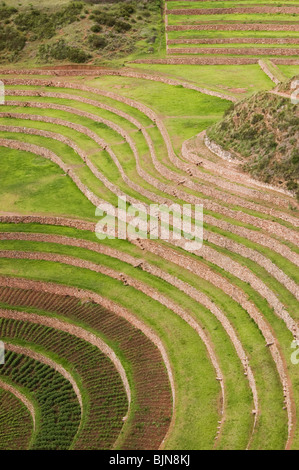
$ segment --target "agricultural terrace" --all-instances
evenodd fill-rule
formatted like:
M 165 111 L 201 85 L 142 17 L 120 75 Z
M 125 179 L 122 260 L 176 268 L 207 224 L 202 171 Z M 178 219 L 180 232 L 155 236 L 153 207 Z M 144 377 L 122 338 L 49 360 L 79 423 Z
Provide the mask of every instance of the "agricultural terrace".
M 260 92 L 279 97 L 279 107 L 288 105 L 291 91 L 280 84 L 298 74 L 296 2 L 279 4 L 265 1 L 261 4 L 224 2 L 165 2 L 165 13 L 168 48 L 163 57 L 127 60 L 119 67 L 76 66 L 68 61 L 31 68 L 2 66 L 0 76 L 5 86 L 5 102 L 0 107 L 0 337 L 6 348 L 6 363 L 0 366 L 0 396 L 6 406 L 1 409 L 0 422 L 7 418 L 7 425 L 1 428 L 1 444 L 4 448 L 49 449 L 299 449 L 299 369 L 292 359 L 294 341 L 299 339 L 298 278 L 298 202 L 293 191 L 281 185 L 274 187 L 243 172 L 243 167 L 222 157 L 227 155 L 207 137 L 206 130 L 220 121 L 234 105 Z M 171 236 L 169 241 L 142 239 L 97 239 L 95 207 L 104 202 L 117 206 L 118 196 L 126 196 L 128 206 L 135 204 L 202 204 L 204 213 L 203 248 L 189 252 Z M 276 51 L 277 55 L 252 52 L 252 48 Z M 272 40 L 255 45 L 250 39 Z
M 257 58 L 294 59 L 298 58 L 299 30 L 298 16 L 299 10 L 299 2 L 285 2 L 281 3 L 274 1 L 255 2 L 251 0 L 239 2 L 207 1 L 174 1 L 166 1 L 165 14 L 165 20 L 167 55 L 172 56 L 180 56 L 205 57 L 209 59 L 225 57 L 234 58 L 253 59 Z

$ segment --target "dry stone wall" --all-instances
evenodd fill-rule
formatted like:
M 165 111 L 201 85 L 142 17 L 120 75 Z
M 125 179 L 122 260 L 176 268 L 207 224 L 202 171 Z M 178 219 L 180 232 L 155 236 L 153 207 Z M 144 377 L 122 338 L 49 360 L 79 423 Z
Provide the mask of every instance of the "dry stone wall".
M 171 48 L 167 50 L 167 54 L 221 54 L 228 55 L 226 54 L 245 55 L 258 55 L 283 56 L 298 55 L 299 49 L 293 48 L 235 48 L 237 47 L 229 48 L 200 48 L 198 47 L 190 48 L 184 47 L 186 48 Z
M 293 37 L 294 38 L 289 37 L 281 38 L 268 38 L 266 37 L 262 38 L 258 37 L 254 38 L 237 37 L 233 38 L 213 38 L 209 39 L 205 38 L 196 39 L 186 38 L 168 39 L 167 43 L 168 45 L 177 44 L 282 44 L 280 45 L 287 44 L 299 44 L 299 38 Z
M 207 30 L 230 31 L 299 31 L 299 27 L 298 24 L 286 24 L 268 23 L 259 24 L 261 23 L 251 24 L 245 24 L 237 23 L 229 24 L 225 23 L 219 24 L 208 24 L 203 23 L 195 25 L 170 25 L 167 27 L 167 31 L 177 31 L 200 30 Z

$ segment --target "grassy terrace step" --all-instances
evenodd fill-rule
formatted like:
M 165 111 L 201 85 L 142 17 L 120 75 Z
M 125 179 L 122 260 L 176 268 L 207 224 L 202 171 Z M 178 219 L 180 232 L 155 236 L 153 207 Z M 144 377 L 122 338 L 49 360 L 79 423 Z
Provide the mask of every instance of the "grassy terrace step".
M 5 182 L 5 192 L 1 192 L 1 206 L 25 213 L 33 213 L 36 211 L 40 211 L 44 213 L 53 213 L 64 215 L 75 216 L 90 219 L 94 219 L 94 206 L 86 199 L 75 185 L 69 178 L 65 178 L 62 171 L 53 163 L 29 153 L 1 148 L 0 153 L 1 157 L 0 162 L 1 173 Z M 36 187 L 36 181 L 40 183 Z M 60 203 L 64 200 L 64 204 Z
M 61 374 L 50 367 L 24 355 L 9 351 L 6 351 L 6 364 L 0 366 L 0 377 L 27 391 L 37 404 L 39 408 L 39 415 L 37 431 L 31 449 L 47 449 L 52 450 L 65 449 L 69 448 L 74 438 L 80 423 L 80 407 L 73 389 L 71 385 Z
M 51 149 L 51 144 L 50 147 L 48 142 L 64 139 L 61 136 L 61 132 L 63 132 L 64 127 L 62 127 L 62 129 L 57 129 L 61 131 L 60 132 L 57 137 L 56 135 L 51 132 L 49 136 L 43 136 L 42 133 L 42 129 L 41 132 L 40 132 L 32 130 L 31 133 L 37 133 L 38 137 L 36 136 L 30 136 L 26 135 L 23 140 L 25 139 L 31 143 L 39 144 L 40 139 L 41 143 L 45 142 L 47 143 L 43 145 L 43 147 L 47 147 Z M 1 131 L 2 131 L 1 135 L 5 138 L 13 138 L 14 140 L 20 138 L 19 135 L 20 132 L 20 135 L 24 133 L 24 127 L 16 129 L 19 133 L 10 133 L 10 126 L 9 126 L 5 128 L 1 127 Z M 211 187 L 206 188 L 206 190 L 204 186 L 198 186 L 199 189 L 203 188 L 203 189 L 207 194 L 206 198 L 210 199 L 210 193 L 214 194 L 214 192 L 213 188 L 210 184 L 209 186 Z M 33 124 L 32 126 L 31 121 L 30 121 L 26 119 L 25 121 L 19 121 L 19 124 L 23 124 L 28 123 L 30 128 L 38 127 L 38 124 Z M 18 122 L 17 120 L 11 121 L 8 119 L 4 118 L 3 121 L 0 118 L 0 123 L 17 124 Z M 219 191 L 218 196 L 221 201 L 227 199 L 228 199 L 228 195 L 224 196 Z M 81 167 L 84 162 L 85 156 L 87 154 L 83 154 L 83 157 L 81 154 Z M 252 204 L 251 207 L 255 208 L 259 211 L 260 206 Z M 244 203 L 241 199 L 237 199 L 236 203 L 240 202 L 240 205 L 244 205 Z M 103 197 L 111 203 L 111 199 L 105 197 L 105 194 L 100 193 Z M 269 212 L 269 209 L 262 208 L 261 211 L 266 213 Z M 68 146 L 69 147 L 74 147 L 73 142 L 72 140 Z M 76 168 L 73 164 L 73 162 L 71 163 L 71 167 Z M 115 197 L 113 201 L 115 206 L 116 204 L 116 200 L 115 202 Z M 49 139 L 51 138 L 53 134 L 54 139 Z M 65 146 L 64 142 L 61 146 Z M 99 191 L 95 194 L 99 195 Z M 46 128 L 42 125 L 41 126 L 42 128 Z M 56 153 L 57 155 L 57 149 L 55 149 Z M 55 141 L 54 148 L 56 147 L 55 146 L 56 142 Z M 194 193 L 192 190 L 189 192 Z M 85 182 L 85 179 L 83 179 L 83 182 Z M 27 116 L 25 117 L 29 116 L 31 115 L 25 115 Z M 74 153 L 73 149 L 71 151 Z M 80 163 L 79 165 L 77 164 L 80 168 Z M 93 178 L 91 179 L 94 179 L 94 177 L 92 174 Z M 17 113 L 14 115 L 17 116 Z M 271 213 L 272 216 L 272 210 L 270 213 Z M 67 161 L 66 159 L 66 163 L 68 163 Z M 89 188 L 89 184 L 87 184 L 88 186 Z M 216 191 L 215 195 L 217 195 Z M 42 119 L 41 117 L 40 122 Z M 28 129 L 27 134 L 29 131 Z M 80 161 L 79 158 L 78 161 Z M 116 189 L 113 190 L 116 191 Z M 64 160 L 65 162 L 65 157 Z M 82 176 L 81 179 L 82 181 Z
M 6 312 L 0 312 L 0 337 L 8 340 L 17 340 L 19 344 L 33 344 L 54 358 L 65 364 L 77 378 L 83 399 L 83 411 L 82 424 L 72 447 L 76 449 L 106 449 L 112 447 L 123 425 L 123 418 L 127 412 L 127 399 L 122 382 L 114 366 L 108 358 L 94 346 L 81 339 L 62 331 L 36 323 L 38 319 L 33 322 L 23 320 L 21 311 L 17 314 L 20 321 L 12 318 L 3 318 Z M 3 301 L 3 294 L 0 299 Z
M 247 271 L 242 274 L 243 278 L 243 279 L 248 281 L 252 278 L 251 274 Z M 209 253 L 210 252 L 206 253 L 205 258 L 206 256 L 209 260 L 209 255 L 211 260 L 212 253 L 214 253 L 214 251 L 209 254 Z M 270 298 L 269 295 L 273 297 L 273 294 L 270 294 L 270 290 L 268 294 L 266 291 L 266 298 L 268 299 Z M 223 258 L 223 263 L 220 259 L 220 265 L 224 263 L 225 258 Z M 235 272 L 234 269 L 237 269 L 237 266 L 240 266 L 238 265 L 237 264 L 235 268 L 232 269 L 232 272 Z M 257 278 L 253 278 L 255 279 L 251 282 L 254 282 L 256 285 Z M 278 310 L 277 312 L 280 316 L 279 309 L 282 307 L 278 306 Z M 275 305 L 275 304 L 276 303 L 272 304 Z M 271 302 L 270 299 L 269 301 Z
M 258 63 L 258 58 L 274 60 L 282 57 L 287 60 L 291 61 L 297 59 L 297 55 L 278 56 L 269 53 L 263 54 L 259 54 L 258 52 L 254 53 L 254 51 L 250 54 L 239 54 L 234 52 L 234 48 L 231 48 L 231 53 L 226 53 L 225 57 L 228 59 L 238 59 L 238 58 L 246 60 L 249 59 L 255 59 L 254 62 Z M 216 52 L 218 53 L 209 52 L 205 49 L 204 52 L 198 53 L 190 53 L 188 54 L 180 51 L 172 55 L 171 58 L 177 58 L 179 62 L 186 59 L 188 63 L 188 57 L 190 60 L 190 65 L 192 65 L 192 59 L 220 59 L 225 56 L 220 51 Z M 242 50 L 246 52 L 246 47 Z M 246 57 L 242 57 L 242 55 L 246 55 Z
M 118 269 L 123 271 L 124 272 L 128 272 L 127 269 L 124 268 L 124 266 L 119 266 Z M 212 295 L 213 288 L 209 291 L 209 295 Z M 186 305 L 186 299 L 184 302 L 182 299 L 182 305 Z M 188 282 L 190 282 L 190 276 L 188 276 Z M 219 329 L 217 332 L 217 337 L 219 334 Z M 235 322 L 235 318 L 234 316 L 233 323 Z M 217 338 L 216 337 L 215 341 L 218 342 Z M 262 398 L 261 402 L 262 401 L 263 403 L 264 398 Z M 198 284 L 195 284 L 197 287 L 198 289 Z M 263 392 L 261 392 L 262 396 L 263 396 Z M 198 306 L 197 309 L 194 311 L 198 310 Z M 191 282 L 194 283 L 194 281 Z M 259 352 L 260 354 L 260 349 Z M 274 437 L 273 435 L 272 437 Z M 264 411 L 265 413 L 265 410 Z
M 126 366 L 133 391 L 133 399 L 129 417 L 118 441 L 118 445 L 125 449 L 140 448 L 156 448 L 163 438 L 169 426 L 171 414 L 171 399 L 167 379 L 161 359 L 156 349 L 146 337 L 127 322 L 98 305 L 90 303 L 82 303 L 73 297 L 44 293 L 38 293 L 28 290 L 1 288 L 1 305 L 26 307 L 43 315 L 55 315 L 83 325 L 89 329 L 100 332 L 115 349 Z M 85 362 L 84 358 L 88 352 L 88 347 L 85 354 L 81 347 L 82 361 L 78 355 L 76 369 L 83 377 L 82 385 L 87 387 L 90 392 L 90 397 L 86 397 L 88 410 L 83 429 L 74 447 L 79 448 L 86 446 L 94 449 L 110 446 L 121 427 L 119 423 L 112 421 L 108 426 L 100 422 L 104 419 L 112 420 L 113 415 L 109 409 L 114 407 L 115 399 L 119 410 L 117 419 L 122 423 L 122 418 L 125 414 L 126 406 L 123 391 L 117 395 L 108 397 L 114 383 L 108 379 L 104 369 L 99 373 L 100 362 L 90 371 L 90 361 Z M 107 397 L 99 398 L 99 392 L 102 388 Z M 69 352 L 64 352 L 67 356 L 75 353 L 72 347 Z M 100 387 L 98 381 L 104 381 Z M 94 429 L 99 429 L 95 436 Z M 62 347 L 58 341 L 57 348 Z M 43 340 L 39 336 L 38 343 Z M 116 382 L 115 387 L 121 385 Z M 92 409 L 95 404 L 97 409 Z
M 37 111 L 40 112 L 40 111 L 41 110 Z M 5 111 L 5 108 L 4 109 Z M 154 170 L 153 169 L 153 171 L 154 171 Z M 134 177 L 135 179 L 135 176 Z M 156 190 L 156 192 L 157 192 L 157 191 Z
M 132 64 L 133 68 L 139 71 L 145 71 L 148 73 L 161 73 L 164 75 L 182 79 L 188 79 L 189 81 L 216 91 L 224 91 L 240 99 L 262 89 L 267 90 L 273 88 L 273 84 L 269 78 L 263 73 L 258 65 L 247 65 L 247 67 L 235 65 L 226 66 L 224 65 L 220 66 L 196 65 L 178 65 L 140 64 Z M 176 32 L 169 33 L 169 38 L 174 37 Z M 209 32 L 205 32 L 209 38 Z M 217 75 L 213 72 L 217 70 Z M 188 37 L 186 32 L 186 39 Z M 180 36 L 178 35 L 178 42 Z
M 1 403 L 0 416 L 0 450 L 25 450 L 29 447 L 32 431 L 32 420 L 29 412 L 25 405 L 15 396 L 11 392 L 0 389 L 0 399 Z
M 224 45 L 230 44 L 234 45 L 230 47 L 249 47 L 249 44 L 262 44 L 262 47 L 291 47 L 295 45 L 299 44 L 299 38 L 293 38 L 287 37 L 277 38 L 255 37 L 229 37 L 225 38 L 217 37 L 210 38 L 204 37 L 191 39 L 178 37 L 177 39 L 169 39 L 167 42 L 168 46 L 173 47 L 176 45 L 180 47 L 187 47 L 188 44 L 191 47 L 201 44 L 207 47 L 211 47 L 216 44 L 222 45 L 218 47 L 225 47 Z

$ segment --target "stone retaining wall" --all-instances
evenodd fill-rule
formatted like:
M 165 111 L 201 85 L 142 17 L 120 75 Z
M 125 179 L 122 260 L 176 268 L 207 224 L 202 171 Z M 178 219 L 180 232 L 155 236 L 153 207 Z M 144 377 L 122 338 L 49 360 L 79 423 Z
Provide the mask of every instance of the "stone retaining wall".
M 226 23 L 220 24 L 210 24 L 200 23 L 202 24 L 190 25 L 170 25 L 167 27 L 167 31 L 178 31 L 201 30 L 207 30 L 230 31 L 299 31 L 299 24 L 286 24 L 268 23 L 259 24 L 261 23 L 250 24 L 246 24 L 236 23 L 230 24 Z
M 198 15 L 196 16 L 205 15 L 210 15 L 219 14 L 223 15 L 230 14 L 283 14 L 294 15 L 299 14 L 299 8 L 295 6 L 285 6 L 281 7 L 269 6 L 251 6 L 243 8 L 242 7 L 230 8 L 197 8 L 191 9 L 187 8 L 183 9 L 174 9 L 166 10 L 166 15 Z
M 225 150 L 219 145 L 211 140 L 209 138 L 206 134 L 205 136 L 204 143 L 211 152 L 215 154 L 219 157 L 232 163 L 241 164 L 239 163 L 243 163 L 237 159 L 229 152 Z
M 258 61 L 260 67 L 263 71 L 271 80 L 272 81 L 277 85 L 281 83 L 281 82 L 270 70 L 265 62 L 261 60 Z
M 168 39 L 167 42 L 168 45 L 177 44 L 299 44 L 299 38 L 297 37 L 292 38 L 288 37 L 282 38 L 266 38 L 268 37 L 261 38 L 259 37 L 253 38 L 235 37 L 233 38 L 213 38 L 209 39 L 205 38 L 196 39 L 186 38 Z
M 290 56 L 299 54 L 299 49 L 289 48 L 237 48 L 233 47 L 229 48 L 196 48 L 198 47 L 190 48 L 171 48 L 167 50 L 167 54 L 221 54 L 228 55 L 226 54 L 245 55 L 255 55 L 286 56 Z

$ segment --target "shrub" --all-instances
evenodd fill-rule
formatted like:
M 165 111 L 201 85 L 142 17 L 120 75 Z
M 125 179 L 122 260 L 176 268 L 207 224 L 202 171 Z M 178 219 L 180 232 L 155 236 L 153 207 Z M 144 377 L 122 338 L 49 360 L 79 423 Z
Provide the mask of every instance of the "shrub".
M 90 45 L 93 49 L 100 49 L 104 48 L 107 44 L 107 43 L 106 39 L 102 36 L 99 36 L 95 34 L 90 36 L 89 36 L 88 40 Z
M 97 24 L 96 24 L 92 26 L 91 29 L 92 32 L 97 33 L 101 32 L 103 28 L 102 27 L 101 25 Z
M 122 32 L 129 31 L 132 27 L 129 23 L 122 21 L 118 20 L 115 25 L 115 28 L 117 32 Z
M 251 123 L 254 124 L 255 124 L 263 119 L 264 116 L 261 114 L 254 114 L 251 120 Z
M 5 50 L 6 49 L 10 51 L 14 51 L 18 52 L 22 50 L 24 47 L 26 43 L 26 37 L 21 33 L 15 29 L 11 27 L 8 26 L 0 30 L 0 46 L 1 50 Z
M 83 63 L 87 61 L 91 56 L 83 51 L 77 48 L 68 46 L 64 40 L 60 40 L 54 44 L 50 45 L 44 45 L 40 46 L 39 50 L 39 54 L 41 58 L 47 61 L 51 58 L 58 60 L 69 60 L 75 63 Z

